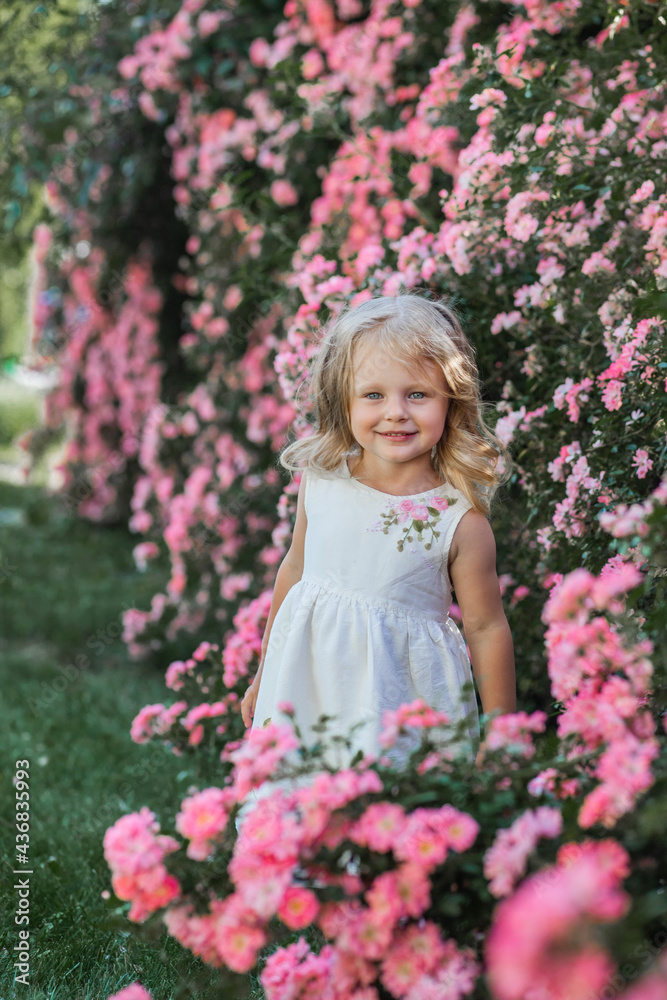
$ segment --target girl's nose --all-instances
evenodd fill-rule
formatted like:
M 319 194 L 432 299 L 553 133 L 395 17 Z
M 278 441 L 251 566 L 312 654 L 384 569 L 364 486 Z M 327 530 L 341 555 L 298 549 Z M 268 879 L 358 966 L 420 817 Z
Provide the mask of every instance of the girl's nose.
M 385 410 L 385 419 L 398 419 L 407 415 L 407 405 L 403 397 L 388 397 Z

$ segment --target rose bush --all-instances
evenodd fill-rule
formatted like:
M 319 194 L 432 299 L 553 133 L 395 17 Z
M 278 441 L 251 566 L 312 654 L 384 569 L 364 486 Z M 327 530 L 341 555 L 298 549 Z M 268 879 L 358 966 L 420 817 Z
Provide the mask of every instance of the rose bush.
M 658 955 L 667 939 L 663 929 L 665 866 L 660 834 L 666 814 L 667 712 L 648 696 L 664 690 L 664 675 L 653 671 L 651 642 L 632 624 L 628 596 L 647 584 L 632 562 L 608 565 L 599 576 L 578 569 L 555 584 L 544 612 L 552 694 L 561 702 L 556 746 L 545 733 L 546 712 L 521 712 L 488 718 L 484 767 L 450 752 L 446 744 L 461 735 L 445 718 L 420 701 L 385 714 L 380 757 L 355 755 L 342 771 L 327 767 L 321 755 L 327 719 L 319 743 L 304 745 L 291 723 L 291 706 L 283 704 L 284 725 L 274 722 L 227 743 L 219 758 L 223 784 L 189 791 L 173 824 L 181 840 L 163 833 L 149 808 L 120 818 L 104 835 L 115 895 L 130 904 L 130 921 L 162 921 L 170 934 L 209 964 L 239 975 L 256 970 L 267 1000 L 312 996 L 417 998 L 466 995 L 514 1000 L 535 996 L 535 990 L 566 1000 L 593 996 L 652 997 L 667 989 L 667 964 Z M 665 542 L 667 483 L 658 494 L 659 515 L 644 537 L 650 550 Z M 421 738 L 398 762 L 391 754 L 411 732 Z M 178 683 L 201 667 L 172 664 L 172 683 Z M 627 991 L 629 968 L 640 981 Z
M 657 838 L 664 827 L 665 597 L 665 339 L 667 202 L 664 181 L 667 59 L 663 10 L 648 0 L 431 3 L 427 0 L 288 0 L 282 13 L 242 3 L 220 10 L 205 0 L 186 0 L 134 25 L 109 93 L 134 127 L 142 115 L 152 151 L 169 149 L 171 215 L 182 228 L 178 251 L 160 258 L 158 239 L 128 250 L 110 298 L 108 229 L 121 197 L 111 140 L 82 157 L 74 146 L 82 128 L 64 140 L 71 162 L 47 188 L 56 221 L 36 233 L 40 265 L 35 302 L 36 345 L 48 340 L 64 374 L 50 404 L 53 423 L 67 415 L 77 429 L 65 461 L 66 491 L 82 478 L 81 514 L 98 518 L 127 509 L 138 565 L 166 554 L 171 576 L 148 610 L 125 613 L 125 638 L 134 657 L 176 641 L 194 652 L 170 663 L 166 683 L 179 700 L 142 710 L 132 727 L 135 740 L 162 739 L 195 771 L 218 772 L 189 796 L 174 830 L 190 841 L 161 840 L 148 813 L 119 830 L 114 859 L 117 889 L 136 914 L 162 911 L 172 933 L 210 962 L 250 970 L 260 955 L 267 996 L 343 989 L 360 997 L 461 994 L 524 996 L 530 983 L 544 995 L 653 997 L 664 987 L 664 965 L 649 971 L 664 914 L 664 869 Z M 294 515 L 298 479 L 282 488 L 274 458 L 290 430 L 307 435 L 312 415 L 302 397 L 323 321 L 346 303 L 417 286 L 455 299 L 474 344 L 497 431 L 512 448 L 517 468 L 494 517 L 501 581 L 517 650 L 520 713 L 490 724 L 489 771 L 450 770 L 426 743 L 404 772 L 378 763 L 355 764 L 337 806 L 335 776 L 313 780 L 309 797 L 275 793 L 285 837 L 287 855 L 279 858 L 232 824 L 242 787 L 231 754 L 240 753 L 253 783 L 253 743 L 244 736 L 237 705 L 260 650 L 276 565 L 284 554 Z M 403 823 L 434 860 L 400 897 Z M 448 806 L 479 826 L 475 839 L 459 853 L 451 844 Z M 513 977 L 502 958 L 517 926 L 528 926 L 524 964 Z M 330 844 L 295 818 L 308 808 L 329 819 Z M 260 851 L 274 875 L 252 895 L 252 864 Z M 81 95 L 92 124 L 116 120 L 88 91 Z M 353 926 L 368 952 L 352 963 L 348 947 Z M 294 746 L 306 779 L 318 760 Z M 123 839 L 132 832 L 141 848 L 123 860 Z M 84 265 L 74 259 L 81 243 L 92 247 Z M 163 203 L 147 217 L 166 226 Z M 173 348 L 174 315 L 185 322 Z

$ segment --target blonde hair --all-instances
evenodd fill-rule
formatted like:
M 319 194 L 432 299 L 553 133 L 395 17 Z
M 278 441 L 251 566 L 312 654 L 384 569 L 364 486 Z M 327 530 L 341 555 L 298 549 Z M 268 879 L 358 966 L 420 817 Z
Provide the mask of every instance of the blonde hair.
M 453 309 L 442 301 L 428 300 L 417 289 L 392 297 L 374 297 L 354 307 L 346 306 L 323 333 L 318 351 L 309 366 L 308 395 L 312 402 L 316 423 L 313 435 L 288 443 L 279 456 L 280 465 L 293 472 L 310 468 L 325 475 L 337 469 L 345 455 L 358 446 L 351 429 L 349 414 L 354 384 L 354 358 L 358 347 L 369 347 L 420 371 L 428 377 L 427 366 L 435 364 L 444 375 L 446 388 L 439 391 L 450 400 L 443 433 L 432 455 L 432 466 L 441 478 L 463 494 L 476 510 L 488 516 L 494 492 L 509 474 L 510 460 L 506 448 L 484 422 L 484 410 L 473 350 Z

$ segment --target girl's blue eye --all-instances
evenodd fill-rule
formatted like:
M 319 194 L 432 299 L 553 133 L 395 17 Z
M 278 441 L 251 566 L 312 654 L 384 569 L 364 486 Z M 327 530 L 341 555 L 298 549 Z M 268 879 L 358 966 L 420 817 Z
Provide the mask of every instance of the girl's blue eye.
M 422 396 L 425 396 L 426 394 L 420 390 L 414 390 L 410 395 L 417 393 Z M 365 393 L 366 397 L 373 395 L 379 395 L 379 392 L 375 391 L 366 394 Z

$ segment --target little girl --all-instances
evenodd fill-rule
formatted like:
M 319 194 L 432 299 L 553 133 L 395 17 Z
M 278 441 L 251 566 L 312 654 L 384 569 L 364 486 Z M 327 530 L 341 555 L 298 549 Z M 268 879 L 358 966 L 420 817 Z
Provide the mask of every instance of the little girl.
M 394 297 L 376 297 L 341 313 L 332 323 L 314 360 L 310 388 L 316 416 L 315 433 L 288 445 L 279 456 L 282 466 L 302 472 L 292 544 L 279 568 L 256 675 L 241 704 L 245 726 L 285 721 L 278 706 L 290 701 L 305 743 L 315 742 L 321 735 L 311 729 L 323 713 L 334 717 L 326 732 L 347 734 L 354 723 L 353 750 L 379 755 L 383 712 L 420 697 L 455 723 L 463 719 L 465 738 L 454 748 L 481 759 L 479 716 L 466 644 L 448 613 L 455 590 L 484 714 L 516 711 L 513 646 L 496 575 L 494 538 L 487 518 L 492 497 L 502 477 L 500 458 L 508 459 L 502 444 L 483 423 L 478 376 L 472 351 L 452 310 L 414 291 Z M 340 747 L 332 764 L 346 766 Z

